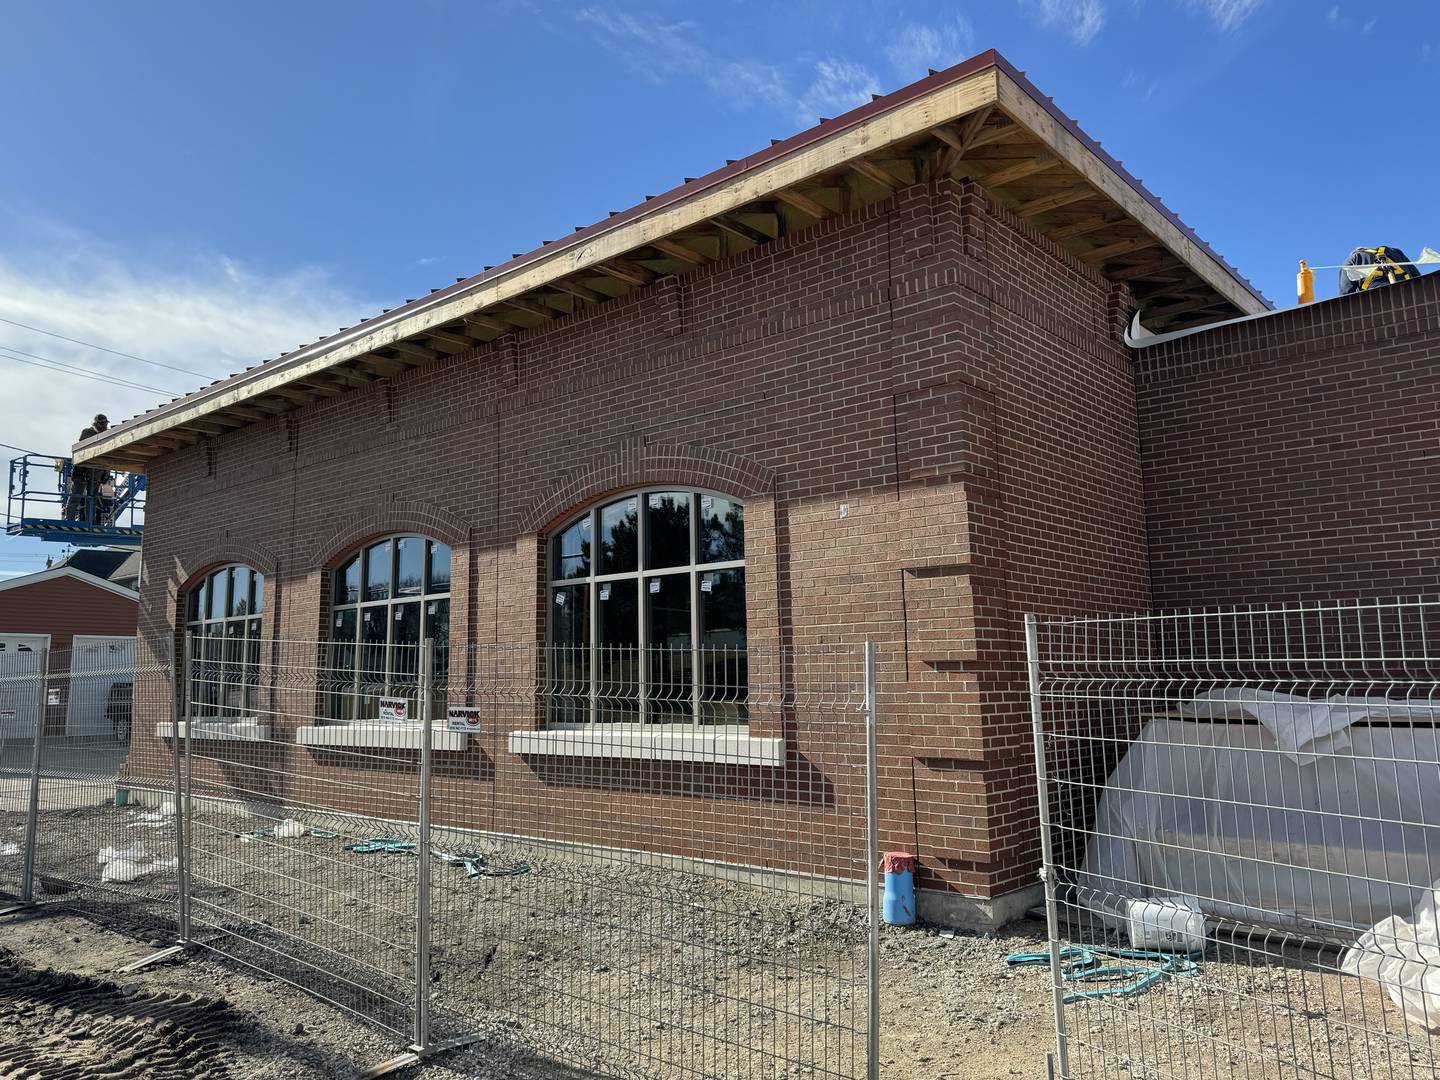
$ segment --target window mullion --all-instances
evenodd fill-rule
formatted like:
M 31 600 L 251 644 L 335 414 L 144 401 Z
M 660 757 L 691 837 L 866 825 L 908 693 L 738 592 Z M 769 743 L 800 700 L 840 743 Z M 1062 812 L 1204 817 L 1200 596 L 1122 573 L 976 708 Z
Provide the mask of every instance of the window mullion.
M 649 669 L 650 657 L 649 642 L 648 593 L 646 576 L 648 541 L 648 492 L 643 491 L 637 494 L 637 541 L 636 564 L 637 628 L 637 690 L 638 720 L 641 725 L 649 723 Z

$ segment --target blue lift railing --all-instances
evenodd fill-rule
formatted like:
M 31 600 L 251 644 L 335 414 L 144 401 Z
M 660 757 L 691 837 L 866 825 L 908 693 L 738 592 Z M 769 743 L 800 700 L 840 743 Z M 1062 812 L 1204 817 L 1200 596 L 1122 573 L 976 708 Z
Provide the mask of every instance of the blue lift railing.
M 6 534 L 82 546 L 141 545 L 145 476 L 138 473 L 116 473 L 107 469 L 73 465 L 71 459 L 29 453 L 10 462 L 6 523 Z

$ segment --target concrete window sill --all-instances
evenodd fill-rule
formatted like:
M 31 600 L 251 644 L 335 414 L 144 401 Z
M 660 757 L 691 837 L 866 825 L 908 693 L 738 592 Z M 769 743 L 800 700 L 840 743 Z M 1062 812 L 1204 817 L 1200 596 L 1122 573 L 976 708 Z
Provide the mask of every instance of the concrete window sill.
M 339 723 L 301 727 L 296 731 L 295 741 L 303 746 L 324 747 L 420 750 L 422 729 L 419 724 L 401 723 L 363 723 Z M 467 746 L 468 734 L 431 726 L 431 747 L 438 751 L 464 751 Z
M 213 719 L 198 718 L 193 722 L 181 721 L 178 725 L 180 739 L 189 737 L 191 741 L 268 741 L 271 729 L 256 718 L 235 718 Z M 155 725 L 156 736 L 169 739 L 175 736 L 177 724 L 171 722 L 162 722 Z
M 785 748 L 783 738 L 764 738 L 736 732 L 616 730 L 551 729 L 511 731 L 508 737 L 508 747 L 511 753 L 523 756 L 561 756 L 696 762 L 773 767 L 784 766 Z

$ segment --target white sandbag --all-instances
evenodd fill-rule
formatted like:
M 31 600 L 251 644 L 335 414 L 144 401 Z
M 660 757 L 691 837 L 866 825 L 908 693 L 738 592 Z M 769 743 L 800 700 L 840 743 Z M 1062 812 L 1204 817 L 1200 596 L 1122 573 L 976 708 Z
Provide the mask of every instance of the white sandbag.
M 149 871 L 146 867 L 135 861 L 117 858 L 106 863 L 101 875 L 101 882 L 127 882 L 134 881 Z
M 1434 1032 L 1440 1031 L 1440 879 L 1424 895 L 1409 918 L 1394 916 L 1381 921 L 1360 937 L 1341 957 L 1340 971 L 1376 982 L 1383 986 L 1394 1003 L 1401 1008 L 1407 1018 Z
M 1164 896 L 1195 897 L 1206 916 L 1291 929 L 1306 925 L 1327 931 L 1359 933 L 1393 915 L 1408 915 L 1440 872 L 1440 729 L 1383 724 L 1342 729 L 1349 746 L 1322 754 L 1313 753 L 1317 739 L 1334 740 L 1341 729 L 1323 722 L 1308 729 L 1316 737 L 1279 740 L 1268 725 L 1158 719 L 1149 721 L 1106 781 L 1076 881 L 1076 899 L 1119 931 L 1127 927 L 1128 901 Z
M 273 838 L 282 839 L 297 838 L 305 835 L 308 828 L 299 822 L 292 819 L 286 819 L 275 826 L 273 830 Z
M 116 860 L 123 860 L 138 863 L 145 861 L 147 854 L 146 850 L 140 846 L 128 848 L 102 847 L 97 854 L 96 862 L 103 865 Z

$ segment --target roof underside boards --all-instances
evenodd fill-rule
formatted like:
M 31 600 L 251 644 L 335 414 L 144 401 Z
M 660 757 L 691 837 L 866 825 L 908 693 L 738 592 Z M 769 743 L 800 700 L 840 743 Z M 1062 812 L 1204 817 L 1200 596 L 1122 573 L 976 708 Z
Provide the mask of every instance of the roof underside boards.
M 360 387 L 520 330 L 536 327 L 885 198 L 901 187 L 947 175 L 978 181 L 997 201 L 1113 279 L 1127 282 L 1136 294 L 1146 326 L 1158 333 L 1268 309 L 1267 301 L 993 50 L 747 157 L 503 264 L 145 413 L 77 446 L 76 461 L 141 472 L 150 458 Z

